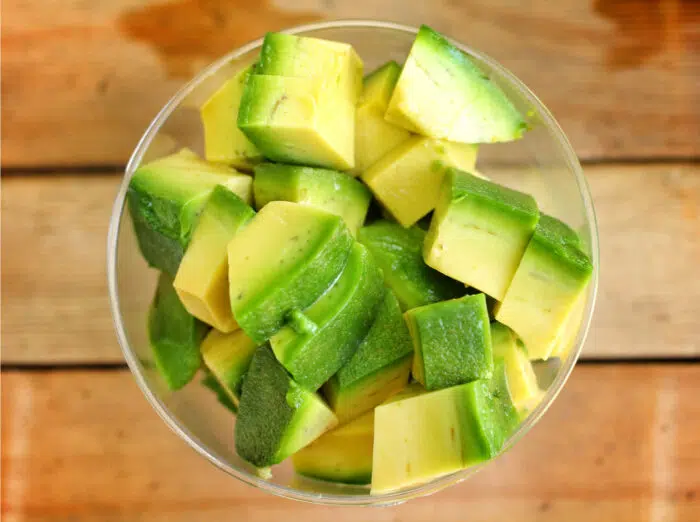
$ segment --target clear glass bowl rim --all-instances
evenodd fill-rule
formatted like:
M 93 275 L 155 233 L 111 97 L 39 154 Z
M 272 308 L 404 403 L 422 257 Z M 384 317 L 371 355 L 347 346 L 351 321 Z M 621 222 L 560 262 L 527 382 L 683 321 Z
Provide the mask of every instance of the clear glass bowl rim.
M 129 180 L 159 129 L 179 104 L 206 78 L 231 61 L 261 46 L 263 39 L 259 38 L 232 51 L 200 71 L 169 100 L 153 120 L 138 143 L 125 169 L 125 174 L 113 206 L 107 240 L 107 272 L 110 306 L 117 337 L 125 359 L 138 385 L 150 404 L 166 424 L 193 449 L 223 471 L 245 483 L 281 497 L 317 504 L 342 506 L 391 505 L 436 492 L 467 479 L 492 461 L 488 461 L 427 483 L 397 492 L 378 496 L 362 495 L 332 495 L 320 494 L 278 485 L 232 466 L 207 447 L 171 414 L 168 408 L 150 388 L 141 370 L 138 358 L 131 348 L 124 328 L 117 285 L 117 257 L 119 232 Z M 535 425 L 555 400 L 569 377 L 579 357 L 590 327 L 598 290 L 599 254 L 597 222 L 589 188 L 578 159 L 567 137 L 547 108 L 517 77 L 490 57 L 450 38 L 453 44 L 487 64 L 509 82 L 528 101 L 557 139 L 562 153 L 575 177 L 583 203 L 591 241 L 591 257 L 594 269 L 588 291 L 588 297 L 577 339 L 553 382 L 538 406 L 519 427 L 507 442 L 502 454 L 509 449 Z M 353 19 L 322 22 L 296 26 L 282 31 L 294 34 L 317 30 L 355 28 L 392 30 L 415 35 L 418 29 L 407 25 L 375 20 Z

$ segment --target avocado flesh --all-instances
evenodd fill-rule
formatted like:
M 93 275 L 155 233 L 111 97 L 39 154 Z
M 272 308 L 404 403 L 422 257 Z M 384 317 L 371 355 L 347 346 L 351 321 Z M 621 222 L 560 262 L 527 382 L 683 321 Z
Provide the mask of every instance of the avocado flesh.
M 383 272 L 386 285 L 395 293 L 403 311 L 428 304 L 463 296 L 466 292 L 464 284 L 449 278 L 425 264 L 422 254 L 426 233 L 416 226 L 405 228 L 398 224 L 384 220 L 379 220 L 359 230 L 358 240 L 366 246 Z
M 266 205 L 228 244 L 229 284 L 230 299 L 234 318 L 247 335 L 260 344 L 280 330 L 293 310 L 304 310 L 317 300 L 335 281 L 345 266 L 350 253 L 353 240 L 347 228 L 339 217 L 318 209 L 290 202 L 274 201 Z
M 422 137 L 411 137 L 387 153 L 362 174 L 362 179 L 370 188 L 378 200 L 403 227 L 410 227 L 436 207 L 444 174 L 448 166 L 469 170 L 475 165 L 477 146 L 454 143 Z
M 253 66 L 248 66 L 238 72 L 221 86 L 202 106 L 200 110 L 200 117 L 204 128 L 205 157 L 208 161 L 227 164 L 245 170 L 251 170 L 253 166 L 262 160 L 262 154 L 237 126 L 237 117 L 244 88 Z
M 307 309 L 301 312 L 316 328 L 299 330 L 290 325 L 284 327 L 269 340 L 277 358 L 299 384 L 311 390 L 317 390 L 351 358 L 371 327 L 375 312 L 383 297 L 384 291 L 381 273 L 364 247 L 355 242 L 343 271 L 330 289 Z
M 301 475 L 316 479 L 342 483 L 363 485 L 371 483 L 374 422 L 374 413 L 371 411 L 352 421 L 324 434 L 313 442 L 292 456 L 295 471 Z
M 413 366 L 413 376 L 429 391 L 446 388 L 480 379 L 489 379 L 493 371 L 493 361 L 491 337 L 488 313 L 484 294 L 476 294 L 411 309 L 404 314 L 413 341 L 415 352 Z
M 243 383 L 235 434 L 235 444 L 237 452 L 241 457 L 257 467 L 266 467 L 279 463 L 314 440 L 337 424 L 335 416 L 318 395 L 300 386 L 290 378 L 267 345 L 263 345 L 256 350 Z
M 530 196 L 456 169 L 450 169 L 444 178 L 440 198 L 424 246 L 424 260 L 430 267 L 479 290 L 500 301 L 504 297 L 536 226 L 539 214 L 535 200 Z
M 374 321 L 368 333 L 353 356 L 328 382 L 324 387 L 324 393 L 331 407 L 341 423 L 345 423 L 369 411 L 406 386 L 409 376 L 413 352 L 413 345 L 406 325 L 402 316 L 398 301 L 391 291 L 387 289 L 382 302 L 376 312 Z
M 583 295 L 591 277 L 593 268 L 590 259 L 580 248 L 578 238 L 572 230 L 560 221 L 547 215 L 542 215 L 509 287 L 501 303 L 496 308 L 495 316 L 497 320 L 513 329 L 526 345 L 530 359 L 547 359 L 553 351 L 570 315 Z
M 180 389 L 190 382 L 200 367 L 201 361 L 199 346 L 209 328 L 186 311 L 172 285 L 173 281 L 169 275 L 161 273 L 159 277 L 154 299 L 149 312 L 148 321 L 149 338 L 156 367 L 170 390 L 176 390 Z
M 424 25 L 420 29 L 393 92 L 386 114 L 387 121 L 403 126 L 413 132 L 430 137 L 464 143 L 489 143 L 515 140 L 522 136 L 527 127 L 523 117 L 500 88 L 477 66 L 473 60 L 446 40 L 442 35 Z
M 352 234 L 355 235 L 364 222 L 371 199 L 371 193 L 362 183 L 341 172 L 325 169 L 266 163 L 256 166 L 255 171 L 254 189 L 256 208 L 260 209 L 271 201 L 282 200 L 304 204 L 324 210 L 342 217 Z
M 188 247 L 182 259 L 174 281 L 174 286 L 185 308 L 194 316 L 222 332 L 230 332 L 238 328 L 232 313 L 229 295 L 227 247 L 230 241 L 256 214 L 243 200 L 225 186 L 219 184 L 213 190 L 202 211 Z
M 149 265 L 174 276 L 187 246 L 198 215 L 212 190 L 217 185 L 241 176 L 234 169 L 221 165 L 213 165 L 206 162 L 188 149 L 183 149 L 177 153 L 156 160 L 141 166 L 135 171 L 129 183 L 127 199 L 139 247 Z

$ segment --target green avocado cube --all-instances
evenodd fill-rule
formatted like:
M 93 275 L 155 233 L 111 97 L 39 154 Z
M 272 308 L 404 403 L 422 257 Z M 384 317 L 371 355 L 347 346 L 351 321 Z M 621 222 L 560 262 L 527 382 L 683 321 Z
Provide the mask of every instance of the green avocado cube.
M 493 369 L 492 345 L 488 313 L 484 294 L 477 294 L 412 309 L 406 312 L 405 317 L 413 341 L 415 352 L 413 366 L 413 377 L 430 391 L 446 388 L 480 379 L 487 379 L 491 377 Z

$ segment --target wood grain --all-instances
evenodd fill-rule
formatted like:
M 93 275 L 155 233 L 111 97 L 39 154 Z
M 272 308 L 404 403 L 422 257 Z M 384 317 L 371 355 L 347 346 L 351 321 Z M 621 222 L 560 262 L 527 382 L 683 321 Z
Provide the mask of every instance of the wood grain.
M 126 371 L 4 372 L 2 383 L 2 519 L 8 522 L 140 522 L 163 522 L 297 519 L 315 521 L 388 521 L 465 520 L 480 522 L 501 520 L 590 522 L 700 521 L 700 471 L 697 458 L 697 434 L 700 430 L 700 367 L 695 365 L 587 365 L 577 368 L 562 394 L 535 429 L 511 450 L 471 480 L 427 498 L 390 508 L 322 508 L 272 497 L 243 484 L 215 469 L 178 439 L 153 412 Z
M 150 120 L 182 83 L 205 64 L 267 31 L 321 19 L 369 17 L 416 25 L 426 23 L 493 56 L 525 81 L 552 110 L 583 158 L 696 157 L 700 154 L 700 90 L 696 84 L 700 73 L 700 3 L 690 0 L 597 0 L 590 2 L 536 0 L 522 4 L 508 0 L 438 0 L 427 2 L 391 0 L 127 0 L 46 2 L 38 0 L 9 0 L 3 3 L 2 60 L 2 143 L 4 167 L 57 166 L 123 164 Z
M 3 216 L 2 297 L 3 361 L 16 364 L 39 363 L 120 362 L 122 358 L 115 339 L 107 298 L 105 267 L 106 234 L 112 202 L 121 179 L 117 176 L 97 175 L 53 176 L 5 177 L 2 194 Z M 592 166 L 586 169 L 599 220 L 602 268 L 597 309 L 584 357 L 700 357 L 700 280 L 697 275 L 700 256 L 700 167 L 696 165 L 638 165 L 634 166 Z

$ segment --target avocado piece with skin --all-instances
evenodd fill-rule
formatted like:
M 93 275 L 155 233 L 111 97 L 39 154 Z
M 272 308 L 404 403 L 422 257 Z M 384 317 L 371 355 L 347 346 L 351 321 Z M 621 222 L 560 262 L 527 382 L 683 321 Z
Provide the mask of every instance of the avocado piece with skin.
M 371 327 L 375 312 L 383 297 L 384 291 L 381 273 L 368 252 L 361 244 L 355 242 L 343 271 L 327 292 L 301 314 L 314 326 L 298 328 L 298 320 L 284 327 L 269 340 L 277 358 L 299 384 L 311 390 L 317 390 L 351 358 Z
M 403 227 L 410 227 L 435 208 L 438 201 L 444 173 L 448 167 L 456 167 L 469 170 L 475 166 L 477 147 L 473 145 L 468 145 L 415 136 L 408 139 L 390 151 L 365 171 L 361 177 L 379 201 Z
M 352 249 L 353 239 L 341 218 L 319 209 L 291 202 L 275 201 L 267 204 L 247 225 L 235 235 L 228 245 L 229 289 L 233 315 L 240 327 L 257 343 L 264 342 L 281 329 L 293 311 L 306 309 L 330 288 L 344 268 Z
M 255 215 L 255 211 L 225 185 L 218 185 L 213 190 L 201 213 L 187 249 L 181 262 L 174 281 L 174 286 L 183 304 L 191 314 L 222 332 L 230 332 L 239 327 L 233 317 L 229 296 L 227 246 L 230 241 Z
M 155 294 L 148 316 L 148 330 L 150 342 L 156 367 L 169 389 L 174 391 L 180 389 L 190 382 L 201 366 L 200 344 L 208 330 L 207 326 L 188 313 L 180 301 L 173 287 L 173 279 L 165 273 L 160 273 Z
M 250 170 L 263 159 L 261 153 L 237 126 L 237 117 L 243 92 L 249 75 L 254 66 L 250 65 L 239 71 L 222 85 L 202 106 L 200 110 L 200 116 L 204 131 L 205 157 L 207 161 L 227 164 L 239 169 Z
M 323 391 L 331 407 L 341 423 L 347 422 L 369 411 L 406 386 L 409 377 L 413 354 L 413 345 L 398 302 L 391 290 L 387 290 L 380 306 L 376 312 L 374 321 L 368 333 L 353 356 L 325 385 Z
M 557 219 L 543 214 L 524 252 L 511 283 L 500 304 L 496 306 L 495 316 L 497 320 L 513 329 L 526 345 L 530 359 L 547 359 L 553 351 L 570 315 L 584 292 L 592 275 L 593 267 L 589 257 L 580 249 L 580 242 L 574 231 Z
M 245 460 L 258 467 L 266 467 L 277 464 L 304 447 L 337 424 L 337 420 L 320 396 L 302 387 L 295 382 L 276 359 L 268 345 L 263 345 L 256 350 L 243 383 L 235 434 L 235 446 L 238 453 Z
M 199 214 L 214 187 L 222 183 L 232 183 L 231 187 L 244 199 L 251 197 L 252 179 L 226 166 L 207 163 L 190 150 L 183 149 L 177 153 L 153 161 L 139 167 L 134 173 L 129 183 L 127 199 L 138 243 L 142 254 L 150 266 L 174 276 L 186 249 Z
M 387 121 L 403 126 L 413 132 L 430 137 L 464 143 L 489 143 L 509 141 L 520 138 L 527 129 L 527 125 L 522 115 L 514 106 L 500 87 L 489 78 L 469 56 L 454 46 L 444 37 L 424 24 L 419 31 L 395 87 L 385 115 Z
M 416 226 L 405 228 L 398 224 L 382 219 L 360 229 L 357 240 L 366 246 L 383 272 L 386 285 L 395 293 L 403 311 L 428 304 L 463 296 L 467 292 L 464 284 L 449 278 L 425 264 L 422 253 L 426 232 Z
M 255 168 L 254 193 L 257 210 L 261 208 L 271 201 L 278 200 L 289 201 L 309 205 L 324 210 L 342 217 L 352 234 L 355 235 L 364 222 L 371 199 L 371 193 L 362 183 L 341 172 L 325 169 L 280 164 L 264 163 Z
M 371 483 L 374 422 L 374 413 L 371 411 L 352 421 L 324 434 L 313 442 L 292 456 L 292 461 L 296 472 L 300 475 L 315 479 L 341 483 L 362 485 Z
M 424 260 L 430 267 L 479 290 L 500 301 L 504 297 L 537 224 L 539 216 L 537 204 L 531 196 L 456 169 L 449 169 L 443 182 L 440 198 L 424 246 Z
M 415 351 L 412 375 L 429 391 L 446 388 L 480 379 L 490 379 L 493 371 L 493 360 L 491 336 L 488 313 L 484 294 L 476 294 L 415 308 L 406 312 L 404 316 L 413 341 Z

